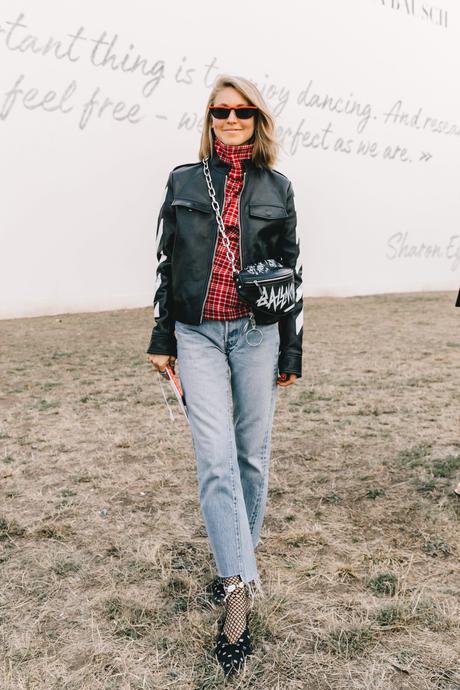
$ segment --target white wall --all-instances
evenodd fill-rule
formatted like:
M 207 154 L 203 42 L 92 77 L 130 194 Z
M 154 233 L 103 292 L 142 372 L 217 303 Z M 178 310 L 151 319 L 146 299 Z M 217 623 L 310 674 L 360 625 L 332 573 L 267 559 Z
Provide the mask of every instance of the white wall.
M 258 83 L 277 117 L 284 148 L 277 168 L 289 176 L 295 189 L 304 263 L 305 295 L 344 295 L 423 290 L 457 290 L 460 282 L 460 95 L 458 84 L 460 53 L 460 10 L 455 0 L 439 0 L 438 10 L 421 1 L 339 0 L 196 2 L 108 1 L 3 0 L 0 11 L 0 227 L 1 231 L 0 308 L 1 318 L 143 306 L 153 303 L 156 221 L 165 182 L 172 166 L 197 160 L 200 124 L 210 86 L 218 72 L 238 73 Z M 119 64 L 128 51 L 131 66 L 137 53 L 146 59 L 145 73 L 102 66 L 104 31 Z M 101 114 L 84 106 L 96 90 L 99 104 L 107 98 L 121 104 L 114 114 L 113 104 Z M 49 39 L 61 41 L 60 57 L 42 51 Z M 343 112 L 346 99 L 359 103 L 359 113 Z M 414 118 L 413 126 L 396 119 L 398 109 Z M 314 97 L 323 101 L 328 94 L 336 107 L 317 107 Z M 372 147 L 368 153 L 359 153 L 360 145 Z M 21 24 L 9 33 L 21 14 Z M 10 93 L 16 83 L 22 93 Z

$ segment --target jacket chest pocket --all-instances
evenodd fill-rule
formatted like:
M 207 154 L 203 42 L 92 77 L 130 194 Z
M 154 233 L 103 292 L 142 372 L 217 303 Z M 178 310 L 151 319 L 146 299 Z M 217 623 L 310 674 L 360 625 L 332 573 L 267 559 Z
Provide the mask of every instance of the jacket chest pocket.
M 285 207 L 281 205 L 267 204 L 249 204 L 249 214 L 250 216 L 258 219 L 262 219 L 266 221 L 277 220 L 285 219 L 288 215 L 287 211 Z
M 199 212 L 205 214 L 211 212 L 212 208 L 211 203 L 209 203 L 193 199 L 185 198 L 177 198 L 172 201 L 172 206 L 176 207 L 177 212 L 191 215 L 195 212 Z
M 213 216 L 211 203 L 202 200 L 180 197 L 173 200 L 171 205 L 174 207 L 176 215 L 176 243 L 181 251 L 187 251 L 191 243 L 209 242 L 212 236 L 211 227 Z
M 286 208 L 282 205 L 268 204 L 249 204 L 248 208 L 249 218 L 249 225 L 252 230 L 253 237 L 258 239 L 266 246 L 261 252 L 274 252 L 279 237 L 283 230 L 284 222 L 288 215 Z

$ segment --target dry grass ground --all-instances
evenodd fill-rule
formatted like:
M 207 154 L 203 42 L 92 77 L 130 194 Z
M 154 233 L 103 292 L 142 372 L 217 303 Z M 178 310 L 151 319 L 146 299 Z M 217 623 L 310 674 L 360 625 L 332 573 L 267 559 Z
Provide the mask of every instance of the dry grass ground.
M 460 313 L 453 293 L 411 293 L 340 299 L 306 299 L 304 377 L 294 386 L 278 391 L 267 512 L 257 556 L 266 596 L 258 599 L 252 623 L 255 652 L 242 675 L 224 685 L 265 690 L 395 690 L 459 690 L 460 627 L 459 498 L 451 491 L 460 477 Z M 187 423 L 179 415 L 173 428 L 158 383 L 145 354 L 151 327 L 152 309 L 142 309 L 0 321 L 1 346 L 0 440 L 1 652 L 0 689 L 5 690 L 137 690 L 151 689 L 208 690 L 224 686 L 223 674 L 211 654 L 221 610 L 211 606 L 206 589 L 215 572 L 199 508 L 194 460 Z

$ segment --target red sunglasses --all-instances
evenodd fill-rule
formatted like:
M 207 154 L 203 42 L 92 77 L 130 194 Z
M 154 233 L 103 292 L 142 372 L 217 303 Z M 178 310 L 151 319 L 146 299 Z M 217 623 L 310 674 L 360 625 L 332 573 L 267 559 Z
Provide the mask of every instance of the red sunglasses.
M 237 106 L 233 108 L 221 106 L 214 106 L 210 105 L 209 108 L 210 111 L 213 116 L 218 119 L 225 119 L 229 117 L 231 110 L 234 110 L 235 114 L 238 119 L 248 119 L 254 116 L 258 110 L 258 106 L 245 105 Z

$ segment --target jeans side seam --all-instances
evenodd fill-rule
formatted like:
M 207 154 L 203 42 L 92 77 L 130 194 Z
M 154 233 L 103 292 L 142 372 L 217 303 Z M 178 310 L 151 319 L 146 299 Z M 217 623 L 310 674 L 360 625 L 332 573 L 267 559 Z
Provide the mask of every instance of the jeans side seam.
M 270 424 L 268 423 L 266 434 L 265 435 L 260 459 L 262 467 L 263 480 L 259 488 L 251 516 L 250 523 L 250 528 L 252 533 L 259 511 L 262 497 L 265 484 L 268 480 L 267 473 L 268 467 L 267 448 L 270 435 Z M 270 421 L 271 414 L 273 407 L 274 397 L 270 409 L 268 422 Z
M 229 447 L 230 469 L 232 489 L 232 493 L 234 516 L 235 535 L 236 543 L 236 550 L 239 567 L 238 569 L 245 574 L 245 570 L 242 561 L 242 555 L 241 532 L 239 522 L 235 484 L 234 465 L 232 455 L 232 434 L 233 426 L 231 422 L 231 410 L 228 404 L 229 402 L 229 395 L 231 394 L 230 383 L 230 372 L 227 373 L 227 382 L 226 393 L 228 414 L 227 415 L 228 429 Z
M 268 444 L 271 434 L 271 422 L 274 412 L 274 407 L 276 400 L 276 382 L 274 379 L 274 385 L 272 388 L 272 398 L 269 410 L 269 412 L 266 433 L 264 439 L 261 455 L 261 460 L 263 475 L 263 482 L 259 488 L 255 504 L 251 516 L 250 523 L 249 521 L 251 532 L 253 530 L 260 507 L 263 489 L 266 482 L 268 482 L 267 471 L 268 466 L 267 449 Z M 277 356 L 275 362 L 277 362 Z M 275 371 L 275 377 L 276 375 L 276 369 Z

